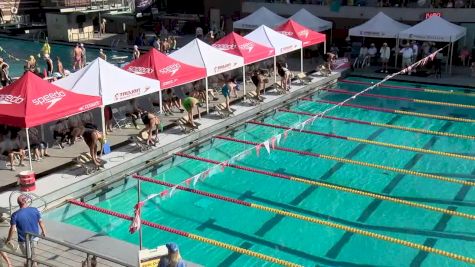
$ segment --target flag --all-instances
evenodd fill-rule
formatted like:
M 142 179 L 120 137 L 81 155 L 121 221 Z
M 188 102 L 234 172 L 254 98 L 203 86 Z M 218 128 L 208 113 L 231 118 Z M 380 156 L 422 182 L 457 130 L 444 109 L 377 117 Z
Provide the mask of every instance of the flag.
M 192 178 L 187 179 L 185 180 L 185 184 L 189 187 L 192 180 Z
M 141 226 L 141 209 L 144 204 L 144 202 L 140 201 L 142 202 L 138 202 L 134 207 L 134 218 L 129 228 L 129 232 L 132 234 L 139 230 Z
M 288 136 L 288 134 L 289 130 L 285 130 L 287 131 L 284 131 L 284 141 Z
M 259 144 L 255 146 L 256 152 L 256 154 L 259 158 L 260 154 L 260 151 L 262 144 Z
M 272 149 L 275 149 L 276 137 L 272 137 L 271 140 L 271 145 Z
M 193 187 L 195 187 L 198 180 L 200 176 L 199 175 L 195 175 L 192 179 L 193 179 Z
M 166 197 L 169 191 L 167 190 L 165 190 L 160 193 L 160 197 L 162 198 Z
M 169 196 L 171 197 L 174 193 L 177 187 L 177 185 L 176 185 L 173 187 L 172 188 L 170 191 Z
M 263 144 L 269 155 L 270 153 L 270 147 L 269 140 L 267 140 L 263 142 Z
M 282 134 L 277 135 L 275 138 L 276 138 L 276 142 L 278 146 L 280 143 L 280 139 L 281 141 Z

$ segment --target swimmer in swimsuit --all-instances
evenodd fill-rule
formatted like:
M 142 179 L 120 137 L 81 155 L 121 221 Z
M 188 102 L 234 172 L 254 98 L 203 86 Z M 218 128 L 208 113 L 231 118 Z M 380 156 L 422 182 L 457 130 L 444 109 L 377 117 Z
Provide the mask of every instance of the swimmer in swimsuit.
M 193 119 L 193 108 L 196 107 L 197 112 L 200 117 L 199 107 L 198 106 L 199 100 L 193 97 L 191 97 L 190 98 L 189 93 L 186 93 L 187 97 L 183 100 L 183 106 L 187 112 L 188 114 L 188 120 L 192 127 L 198 127 L 194 124 Z
M 147 140 L 147 144 L 150 145 L 155 145 L 159 142 L 158 135 L 160 124 L 160 119 L 156 116 L 153 114 L 146 111 L 144 111 L 142 115 L 142 121 L 145 126 L 146 127 L 139 132 L 139 136 L 141 136 L 143 132 L 147 131 L 148 135 Z M 154 128 L 155 128 L 156 133 L 155 138 L 152 142 L 152 136 Z
M 104 164 L 103 163 L 97 156 L 98 148 L 97 144 L 98 140 L 101 144 L 101 147 L 104 143 L 104 137 L 100 131 L 94 129 L 90 129 L 88 128 L 84 131 L 83 136 L 83 138 L 85 142 L 88 146 L 90 151 L 90 154 L 93 160 L 93 162 L 96 166 L 100 166 Z
M 83 51 L 80 46 L 81 45 L 77 44 L 73 51 L 73 70 L 80 69 L 82 66 L 82 59 Z

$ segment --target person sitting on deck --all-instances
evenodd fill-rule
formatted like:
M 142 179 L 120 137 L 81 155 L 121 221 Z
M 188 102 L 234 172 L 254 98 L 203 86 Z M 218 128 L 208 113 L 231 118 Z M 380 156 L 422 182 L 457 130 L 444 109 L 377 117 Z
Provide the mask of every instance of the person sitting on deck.
M 166 246 L 168 250 L 168 254 L 167 255 L 162 257 L 160 260 L 158 267 L 186 267 L 186 263 L 185 262 L 181 257 L 178 246 L 176 243 L 167 243 Z

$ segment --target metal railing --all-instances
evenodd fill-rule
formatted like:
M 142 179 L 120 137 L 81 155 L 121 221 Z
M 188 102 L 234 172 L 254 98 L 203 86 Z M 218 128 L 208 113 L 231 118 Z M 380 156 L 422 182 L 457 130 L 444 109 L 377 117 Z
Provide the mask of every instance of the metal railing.
M 0 251 L 4 252 L 8 255 L 14 266 L 23 265 L 25 262 L 27 267 L 34 266 L 35 263 L 41 266 L 49 266 L 54 267 L 58 266 L 65 267 L 72 266 L 70 267 L 85 266 L 91 267 L 98 266 L 108 266 L 112 267 L 119 266 L 134 267 L 136 266 L 82 247 L 63 241 L 31 233 L 26 233 L 25 250 L 26 254 L 22 253 L 19 248 L 9 249 L 5 247 L 0 247 Z M 32 245 L 35 247 L 31 250 Z

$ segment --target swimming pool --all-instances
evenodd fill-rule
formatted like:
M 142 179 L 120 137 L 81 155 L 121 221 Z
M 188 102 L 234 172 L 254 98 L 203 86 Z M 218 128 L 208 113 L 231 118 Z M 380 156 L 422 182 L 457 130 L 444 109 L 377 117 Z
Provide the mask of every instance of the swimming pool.
M 474 123 L 458 121 L 456 119 L 475 119 L 473 109 L 412 102 L 361 96 L 350 102 L 361 107 L 340 107 L 301 131 L 293 131 L 277 145 L 284 150 L 272 150 L 269 155 L 265 148 L 261 148 L 259 157 L 255 151 L 233 162 L 238 168 L 230 166 L 211 174 L 203 181 L 196 184 L 196 189 L 287 212 L 368 231 L 470 257 L 475 258 L 475 243 L 474 220 L 442 213 L 332 188 L 336 186 L 373 193 L 468 214 L 475 214 L 475 193 L 471 187 L 462 183 L 475 180 L 475 161 Z M 150 200 L 143 208 L 142 219 L 182 230 L 306 266 L 359 266 L 464 266 L 469 264 L 443 256 L 310 222 L 258 209 L 188 192 L 176 190 L 171 197 Z M 181 182 L 215 165 L 204 159 L 224 161 L 262 141 L 284 131 L 282 127 L 293 125 L 332 105 L 316 101 L 338 101 L 348 98 L 347 94 L 322 91 L 230 132 L 222 138 L 217 138 L 188 150 L 155 166 L 142 171 L 141 175 L 176 184 Z M 177 242 L 185 259 L 208 266 L 271 266 L 271 263 L 149 227 L 143 226 L 144 246 L 150 248 L 172 241 Z M 46 218 L 57 220 L 137 244 L 139 235 L 127 233 L 130 222 L 72 205 L 67 205 L 45 214 Z M 377 88 L 369 93 L 374 94 L 473 105 L 475 97 L 469 95 L 459 88 L 450 88 L 408 83 L 391 82 L 400 89 Z M 137 182 L 133 179 L 127 179 L 101 193 L 84 197 L 87 203 L 131 216 L 137 199 Z M 340 82 L 333 87 L 356 93 L 366 86 L 351 81 L 370 83 L 375 81 L 351 76 Z M 162 191 L 168 187 L 145 182 L 141 182 L 141 198 Z M 376 107 L 415 113 L 408 114 L 376 111 L 369 107 Z M 439 93 L 409 90 L 409 88 L 429 88 L 444 91 Z M 438 119 L 422 117 L 423 113 L 444 116 Z M 315 186 L 313 182 L 322 182 L 321 186 Z M 199 158 L 189 159 L 188 154 Z
M 34 55 L 37 60 L 39 66 L 42 70 L 47 66 L 42 58 L 38 58 L 38 54 L 42 54 L 40 49 L 43 47 L 43 43 L 31 41 L 0 37 L 0 45 L 5 51 L 0 51 L 0 55 L 10 66 L 10 77 L 18 77 L 23 74 L 25 61 L 30 55 Z M 72 71 L 72 52 L 73 46 L 57 44 L 50 44 L 51 48 L 51 57 L 54 61 L 55 67 L 56 70 L 56 57 L 59 56 L 63 63 L 64 68 Z M 99 56 L 99 49 L 93 48 L 89 48 L 86 44 L 87 61 L 91 61 Z M 109 60 L 112 64 L 115 61 L 112 61 L 113 56 L 119 57 L 124 56 L 129 56 L 128 53 L 113 51 L 104 48 Z M 8 56 L 9 54 L 21 60 L 17 61 Z

